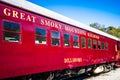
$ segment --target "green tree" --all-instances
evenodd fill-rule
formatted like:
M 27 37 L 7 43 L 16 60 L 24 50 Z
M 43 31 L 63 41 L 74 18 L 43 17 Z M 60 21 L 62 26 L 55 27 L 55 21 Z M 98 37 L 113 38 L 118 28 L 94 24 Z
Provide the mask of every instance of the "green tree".
M 93 23 L 89 25 L 92 27 L 98 29 L 100 29 L 100 25 L 97 23 Z
M 117 29 L 118 34 L 117 35 L 118 38 L 120 38 L 120 25 Z
M 117 37 L 118 33 L 116 28 L 112 26 L 108 26 L 110 27 L 107 27 L 107 33 Z
M 106 32 L 106 30 L 105 25 L 101 25 L 101 24 L 95 22 L 95 23 L 90 24 L 90 26 L 99 30 Z
M 95 28 L 107 33 L 117 37 L 120 38 L 120 26 L 117 28 L 113 26 L 112 26 L 105 27 L 105 25 L 102 25 L 98 23 L 93 23 L 89 25 L 94 28 Z

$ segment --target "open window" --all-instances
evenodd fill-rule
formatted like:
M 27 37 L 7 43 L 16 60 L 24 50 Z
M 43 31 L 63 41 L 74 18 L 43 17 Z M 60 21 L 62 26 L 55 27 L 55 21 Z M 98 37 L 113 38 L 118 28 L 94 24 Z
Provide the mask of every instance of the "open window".
M 10 42 L 20 42 L 20 24 L 12 22 L 6 21 L 4 21 L 3 24 L 3 40 Z

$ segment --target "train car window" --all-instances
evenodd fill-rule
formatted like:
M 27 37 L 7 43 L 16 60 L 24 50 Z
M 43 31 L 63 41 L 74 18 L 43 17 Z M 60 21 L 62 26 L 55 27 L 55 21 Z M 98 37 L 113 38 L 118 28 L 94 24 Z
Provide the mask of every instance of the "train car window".
M 81 39 L 81 44 L 82 48 L 86 48 L 86 39 L 87 38 L 83 37 Z
M 73 36 L 73 47 L 75 48 L 79 48 L 79 40 L 78 36 Z
M 108 43 L 106 41 L 105 48 L 107 51 L 108 49 Z
M 96 49 L 97 49 L 97 44 L 96 40 L 93 40 L 93 48 Z
M 98 49 L 101 49 L 101 43 L 102 42 L 98 41 Z
M 88 42 L 88 48 L 92 48 L 92 41 L 89 37 Z
M 102 44 L 102 49 L 104 49 L 105 45 L 104 46 L 104 42 L 100 43 Z
M 68 34 L 64 34 L 64 46 L 69 47 L 70 45 L 70 35 Z
M 35 43 L 38 44 L 46 44 L 46 30 L 38 28 L 36 28 L 36 38 Z
M 60 33 L 55 31 L 52 31 L 51 34 L 52 39 L 51 40 L 52 45 L 59 46 L 60 44 Z
M 4 28 L 3 33 L 3 38 L 5 41 L 12 42 L 20 42 L 20 24 L 12 22 L 4 21 L 3 24 L 3 30 Z

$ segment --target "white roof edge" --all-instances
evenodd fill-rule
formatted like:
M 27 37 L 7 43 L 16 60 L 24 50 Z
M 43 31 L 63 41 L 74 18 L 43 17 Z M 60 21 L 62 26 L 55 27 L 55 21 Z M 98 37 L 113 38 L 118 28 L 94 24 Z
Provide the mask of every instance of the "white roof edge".
M 20 1 L 16 0 L 2 0 L 0 1 L 6 2 L 13 5 L 20 7 L 24 9 L 26 9 L 33 12 L 43 15 L 47 17 L 49 17 L 55 19 L 59 21 L 64 22 L 68 24 L 76 26 L 89 31 L 102 35 L 113 39 L 116 40 L 120 41 L 120 39 L 111 35 L 96 29 L 89 26 L 81 23 L 75 20 L 69 18 L 65 16 L 59 14 L 47 9 L 37 5 L 25 0 L 18 0 Z

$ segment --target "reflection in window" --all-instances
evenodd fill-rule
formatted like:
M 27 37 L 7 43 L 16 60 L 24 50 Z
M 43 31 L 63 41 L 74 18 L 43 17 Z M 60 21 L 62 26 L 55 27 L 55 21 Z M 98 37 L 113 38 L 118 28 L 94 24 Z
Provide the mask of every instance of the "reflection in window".
M 97 49 L 97 44 L 96 40 L 93 40 L 93 48 L 96 49 Z
M 12 42 L 20 42 L 20 25 L 16 23 L 5 21 L 3 23 L 4 27 L 3 38 L 5 41 Z
M 68 34 L 64 34 L 64 46 L 65 46 L 69 47 L 70 45 L 70 35 Z
M 4 37 L 4 41 L 5 40 L 12 42 L 19 42 L 20 40 L 19 41 L 20 37 L 19 39 L 20 35 L 18 34 L 9 32 L 5 32 L 3 33 Z
M 59 46 L 60 44 L 60 33 L 55 31 L 52 31 L 51 34 L 52 39 L 51 40 L 52 45 Z
M 38 44 L 46 44 L 46 30 L 38 28 L 36 28 L 36 38 L 35 43 Z
M 98 41 L 98 49 L 101 49 L 101 43 L 102 42 Z
M 78 36 L 73 36 L 73 47 L 78 48 L 79 48 L 79 40 Z
M 12 31 L 16 32 L 20 32 L 20 25 L 16 23 L 4 21 L 4 30 Z
M 88 39 L 88 48 L 92 48 L 92 40 L 90 39 Z
M 81 40 L 81 44 L 82 48 L 86 48 L 86 38 L 82 37 Z

